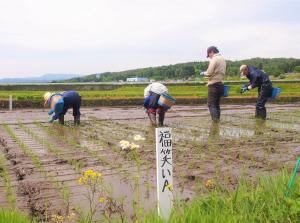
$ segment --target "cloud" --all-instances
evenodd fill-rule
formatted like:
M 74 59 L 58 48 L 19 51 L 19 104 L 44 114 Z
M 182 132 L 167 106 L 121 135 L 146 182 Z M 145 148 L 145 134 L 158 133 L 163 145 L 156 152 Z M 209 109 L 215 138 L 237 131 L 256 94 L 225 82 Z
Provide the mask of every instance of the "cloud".
M 215 0 L 210 1 L 196 0 L 100 0 L 47 0 L 43 1 L 35 0 L 0 0 L 0 76 L 41 74 L 51 72 L 71 72 L 84 74 L 111 70 L 115 71 L 146 66 L 150 66 L 205 59 L 205 50 L 210 45 L 217 45 L 226 57 L 232 59 L 255 57 L 300 57 L 299 14 L 296 9 L 300 6 L 299 1 L 293 0 L 288 1 L 280 0 L 275 1 L 267 0 L 263 1 L 253 0 L 240 1 L 236 0 L 227 1 Z

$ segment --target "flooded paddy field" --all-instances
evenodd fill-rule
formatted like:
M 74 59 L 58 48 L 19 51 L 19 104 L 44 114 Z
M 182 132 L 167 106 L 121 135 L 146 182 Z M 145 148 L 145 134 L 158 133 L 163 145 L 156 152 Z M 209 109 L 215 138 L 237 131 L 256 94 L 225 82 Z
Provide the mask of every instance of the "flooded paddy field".
M 0 181 L 0 206 L 14 206 L 43 220 L 49 221 L 52 214 L 67 215 L 77 207 L 85 209 L 89 206 L 86 197 L 87 189 L 77 182 L 84 171 L 91 169 L 102 173 L 103 181 L 110 189 L 109 197 L 115 200 L 114 205 L 109 207 L 105 200 L 99 209 L 106 210 L 110 208 L 110 214 L 117 218 L 124 217 L 134 220 L 142 211 L 155 208 L 156 198 L 156 172 L 154 128 L 150 126 L 149 121 L 141 107 L 100 108 L 82 108 L 82 124 L 77 127 L 73 126 L 71 112 L 66 117 L 66 125 L 47 124 L 48 116 L 46 110 L 18 110 L 10 112 L 0 111 L 0 171 L 6 173 L 6 178 Z M 204 195 L 208 190 L 205 186 L 205 182 L 210 179 L 225 187 L 234 188 L 240 178 L 254 179 L 258 176 L 275 174 L 284 168 L 291 170 L 300 154 L 300 104 L 269 104 L 267 108 L 269 118 L 265 121 L 258 121 L 253 118 L 255 109 L 253 105 L 223 105 L 222 110 L 222 115 L 220 124 L 212 124 L 206 106 L 176 106 L 167 113 L 165 124 L 173 129 L 173 142 L 174 193 L 178 199 L 188 201 L 197 195 Z M 139 148 L 128 151 L 122 150 L 118 144 L 122 139 L 137 144 Z M 140 136 L 145 140 L 135 140 L 136 135 Z

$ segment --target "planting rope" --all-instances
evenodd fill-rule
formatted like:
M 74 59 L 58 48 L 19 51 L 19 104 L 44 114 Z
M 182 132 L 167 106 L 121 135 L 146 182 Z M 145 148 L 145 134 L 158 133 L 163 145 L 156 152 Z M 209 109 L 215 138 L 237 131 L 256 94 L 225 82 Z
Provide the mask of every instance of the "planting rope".
M 293 172 L 293 174 L 288 186 L 288 188 L 285 194 L 285 198 L 286 197 L 288 196 L 291 189 L 293 185 L 298 169 L 300 162 L 300 157 L 299 157 Z

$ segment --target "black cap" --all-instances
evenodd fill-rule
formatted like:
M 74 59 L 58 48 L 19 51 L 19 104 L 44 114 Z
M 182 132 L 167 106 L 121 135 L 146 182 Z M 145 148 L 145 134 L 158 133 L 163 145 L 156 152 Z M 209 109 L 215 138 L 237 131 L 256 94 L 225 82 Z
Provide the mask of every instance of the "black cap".
M 219 53 L 219 52 L 218 48 L 214 46 L 210 46 L 207 50 L 207 59 L 209 57 L 209 53 L 213 51 L 215 53 Z

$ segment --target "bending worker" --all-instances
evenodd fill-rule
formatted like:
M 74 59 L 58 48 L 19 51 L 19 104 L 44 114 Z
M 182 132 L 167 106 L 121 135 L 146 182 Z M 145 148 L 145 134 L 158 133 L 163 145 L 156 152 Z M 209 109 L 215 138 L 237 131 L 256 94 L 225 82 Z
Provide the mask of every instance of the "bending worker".
M 65 91 L 67 92 L 57 93 L 52 93 L 48 92 L 44 94 L 44 101 L 45 99 L 44 107 L 49 106 L 51 110 L 47 113 L 50 115 L 54 114 L 49 120 L 50 123 L 54 122 L 53 121 L 58 119 L 60 124 L 64 124 L 64 116 L 67 112 L 69 108 L 73 108 L 74 124 L 80 124 L 80 115 L 81 98 L 79 94 L 77 92 L 73 91 Z
M 163 126 L 165 115 L 167 108 L 159 105 L 158 102 L 159 99 L 161 94 L 169 92 L 165 85 L 162 84 L 158 82 L 156 82 L 147 86 L 144 90 L 144 98 L 145 98 L 144 102 L 144 106 L 145 108 L 151 123 L 154 126 L 156 126 L 156 114 L 157 112 L 159 116 L 158 120 L 160 126 Z
M 226 69 L 226 62 L 224 58 L 220 55 L 219 51 L 216 46 L 212 46 L 207 49 L 207 58 L 211 58 L 208 68 L 206 72 L 201 72 L 200 75 L 203 75 L 208 78 L 208 98 L 207 100 L 210 113 L 213 122 L 219 122 L 221 113 L 220 104 L 220 100 L 221 98 L 224 94 L 224 83 L 223 85 Z
M 266 119 L 267 115 L 265 105 L 269 97 L 271 97 L 272 91 L 272 84 L 267 74 L 260 70 L 255 67 L 246 65 L 242 65 L 240 68 L 241 76 L 243 78 L 247 77 L 249 79 L 250 83 L 243 86 L 240 93 L 244 93 L 248 90 L 258 87 L 258 100 L 257 98 L 255 117 L 257 118 Z

